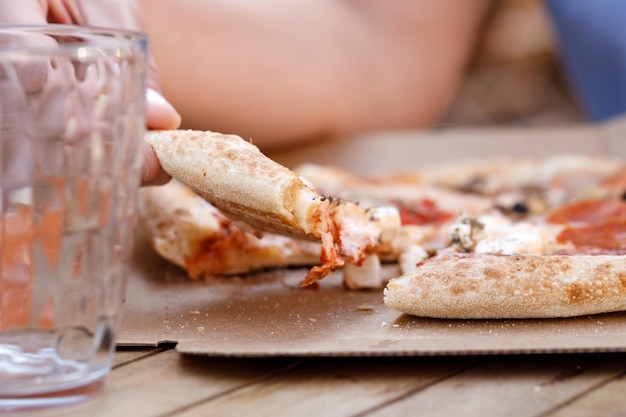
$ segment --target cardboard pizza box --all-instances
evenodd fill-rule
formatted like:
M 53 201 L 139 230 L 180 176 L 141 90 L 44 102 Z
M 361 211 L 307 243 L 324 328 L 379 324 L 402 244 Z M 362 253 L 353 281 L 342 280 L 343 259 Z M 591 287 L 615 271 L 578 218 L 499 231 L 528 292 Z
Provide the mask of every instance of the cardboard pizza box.
M 349 291 L 342 287 L 340 274 L 336 273 L 323 280 L 317 288 L 299 288 L 307 269 L 286 269 L 226 278 L 215 278 L 193 281 L 180 269 L 157 256 L 139 233 L 121 321 L 120 345 L 155 345 L 165 342 L 174 342 L 178 351 L 189 354 L 224 356 L 310 356 L 483 354 L 626 351 L 626 312 L 561 319 L 521 320 L 447 320 L 412 317 L 391 310 L 382 303 L 382 289 Z M 558 127 L 494 128 L 383 132 L 316 144 L 269 155 L 290 168 L 306 161 L 336 165 L 362 175 L 408 169 L 421 165 L 472 158 L 504 156 L 543 156 L 567 153 L 626 157 L 626 119 L 619 119 L 603 125 L 578 125 Z M 384 273 L 389 277 L 393 276 L 395 267 L 387 266 Z

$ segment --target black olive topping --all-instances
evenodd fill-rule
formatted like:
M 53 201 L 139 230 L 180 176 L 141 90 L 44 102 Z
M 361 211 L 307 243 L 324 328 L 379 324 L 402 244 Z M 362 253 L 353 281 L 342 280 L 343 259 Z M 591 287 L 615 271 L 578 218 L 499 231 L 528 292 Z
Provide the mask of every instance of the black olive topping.
M 529 211 L 529 209 L 527 205 L 523 203 L 518 203 L 520 202 L 513 204 L 512 210 L 514 213 L 521 214 L 527 214 Z

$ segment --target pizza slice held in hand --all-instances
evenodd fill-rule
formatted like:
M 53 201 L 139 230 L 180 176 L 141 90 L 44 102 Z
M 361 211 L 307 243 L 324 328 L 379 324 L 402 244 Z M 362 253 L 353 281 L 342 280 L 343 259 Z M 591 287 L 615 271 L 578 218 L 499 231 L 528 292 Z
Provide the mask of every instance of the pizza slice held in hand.
M 309 285 L 345 264 L 362 265 L 386 236 L 385 230 L 399 223 L 397 210 L 364 208 L 357 204 L 323 196 L 294 172 L 265 156 L 257 147 L 237 136 L 201 131 L 183 130 L 179 131 L 153 131 L 147 133 L 146 139 L 153 148 L 164 170 L 176 180 L 188 187 L 205 200 L 230 222 L 241 221 L 247 226 L 229 225 L 226 229 L 222 226 L 215 238 L 223 243 L 225 235 L 231 239 L 230 251 L 215 252 L 217 246 L 209 244 L 209 236 L 203 236 L 201 243 L 194 243 L 195 252 L 178 256 L 177 263 L 191 271 L 193 275 L 216 273 L 236 273 L 247 267 L 298 265 L 310 259 L 311 247 L 302 242 L 295 243 L 276 236 L 287 236 L 298 239 L 322 242 L 318 259 L 305 278 L 302 285 Z M 174 185 L 162 191 L 144 191 L 141 216 L 148 227 L 152 242 L 156 242 L 166 223 L 173 224 L 179 221 L 174 214 L 156 223 L 145 214 L 158 204 L 160 198 L 175 198 L 166 194 L 184 193 Z M 265 266 L 261 261 L 248 263 L 242 258 L 240 268 L 210 268 L 207 260 L 210 256 L 217 265 L 220 259 L 236 256 L 241 247 L 261 253 L 264 246 L 266 258 Z M 210 214 L 210 206 L 204 206 L 204 215 L 223 226 L 226 222 L 217 220 L 216 213 Z M 273 257 L 267 252 L 270 239 L 280 243 L 269 245 L 282 254 Z M 200 264 L 206 267 L 204 271 L 193 261 L 204 255 L 205 262 Z M 233 233 L 246 241 L 245 245 L 234 241 Z M 183 205 L 180 209 L 189 215 L 191 211 Z M 260 238 L 261 233 L 271 233 L 271 237 Z M 164 209 L 151 210 L 166 213 Z

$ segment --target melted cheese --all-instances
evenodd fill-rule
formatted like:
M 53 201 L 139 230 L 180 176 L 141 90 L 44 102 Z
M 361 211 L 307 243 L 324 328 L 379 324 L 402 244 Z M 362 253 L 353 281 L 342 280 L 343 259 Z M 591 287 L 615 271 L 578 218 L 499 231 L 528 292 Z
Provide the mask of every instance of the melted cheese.
M 551 236 L 547 233 L 545 228 L 528 222 L 513 222 L 503 216 L 495 215 L 484 215 L 469 221 L 467 217 L 460 218 L 451 228 L 453 238 L 463 249 L 482 254 L 499 254 L 503 255 L 522 254 L 538 254 L 545 253 L 547 245 L 551 240 Z
M 373 221 L 377 224 L 380 231 L 380 243 L 384 245 L 386 244 L 390 244 L 397 239 L 401 227 L 400 216 L 397 208 L 389 206 L 382 206 L 374 208 L 370 211 L 370 215 Z
M 345 286 L 350 289 L 377 288 L 381 288 L 383 283 L 382 276 L 382 269 L 380 261 L 377 255 L 369 255 L 360 266 L 353 264 L 346 264 L 343 268 L 343 281 Z
M 416 245 L 412 245 L 405 249 L 400 255 L 398 259 L 398 264 L 401 275 L 413 271 L 417 269 L 417 265 L 427 259 L 429 255 L 422 246 Z

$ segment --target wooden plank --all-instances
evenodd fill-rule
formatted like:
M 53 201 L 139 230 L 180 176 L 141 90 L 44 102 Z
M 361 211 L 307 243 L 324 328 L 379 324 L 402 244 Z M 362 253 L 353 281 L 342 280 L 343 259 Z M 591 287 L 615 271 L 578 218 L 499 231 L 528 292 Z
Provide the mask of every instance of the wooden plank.
M 108 379 L 103 391 L 93 399 L 72 407 L 46 411 L 36 415 L 48 417 L 54 416 L 77 417 L 123 416 L 142 417 L 167 415 L 177 410 L 222 394 L 283 371 L 297 365 L 298 361 L 294 359 L 250 359 L 194 357 L 183 356 L 174 350 L 170 349 L 114 369 Z
M 441 415 L 488 416 L 492 415 L 523 416 L 544 416 L 624 415 L 623 394 L 626 390 L 626 355 L 559 355 L 471 357 L 323 358 L 305 360 L 268 358 L 247 359 L 190 357 L 168 350 L 139 358 L 115 369 L 100 395 L 78 406 L 37 412 L 36 416 L 174 416 L 178 417 L 248 415 L 265 416 L 301 415 L 356 416 Z
M 169 344 L 156 347 L 151 346 L 149 347 L 118 347 L 115 353 L 113 361 L 113 369 L 127 364 L 164 351 L 169 349 L 173 349 L 174 345 Z
M 617 376 L 626 369 L 626 357 L 614 355 L 615 360 L 607 360 L 606 356 L 598 355 L 565 355 L 555 356 L 543 356 L 497 357 L 467 371 L 392 404 L 387 405 L 367 415 L 373 417 L 411 415 L 419 410 L 420 414 L 431 417 L 457 415 L 486 417 L 506 415 L 508 417 L 537 416 L 551 410 L 600 384 Z
M 256 417 L 269 416 L 307 416 L 316 415 L 328 417 L 339 416 L 351 416 L 425 387 L 449 376 L 475 363 L 475 359 L 459 357 L 409 357 L 399 358 L 331 358 L 311 360 L 306 366 L 284 374 L 280 374 L 271 380 L 263 381 L 203 403 L 177 415 L 177 417 L 212 416 L 241 416 L 252 415 Z
M 594 387 L 579 397 L 549 413 L 544 417 L 576 417 L 591 416 L 595 417 L 600 416 L 626 416 L 626 401 L 623 399 L 626 392 L 626 376 L 623 372 L 617 378 L 606 383 Z M 607 362 L 614 360 L 619 363 L 623 362 L 622 358 L 609 355 L 607 358 Z

